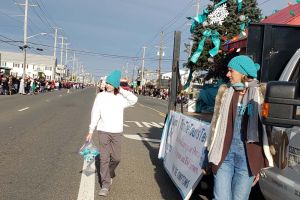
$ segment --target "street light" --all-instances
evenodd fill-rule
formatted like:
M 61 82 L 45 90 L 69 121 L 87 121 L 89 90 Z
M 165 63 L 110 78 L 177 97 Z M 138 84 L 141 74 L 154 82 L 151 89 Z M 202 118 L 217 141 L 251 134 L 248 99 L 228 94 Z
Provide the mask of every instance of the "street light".
M 26 70 L 26 50 L 28 47 L 27 43 L 27 39 L 35 37 L 41 35 L 45 35 L 48 33 L 40 33 L 33 35 L 28 37 L 27 36 L 25 41 L 24 39 L 24 45 L 21 47 L 19 48 L 22 49 L 24 53 L 24 57 L 23 70 L 23 79 L 25 82 Z
M 46 35 L 48 34 L 43 32 L 41 33 L 40 33 L 27 37 L 27 39 L 35 37 L 41 35 Z

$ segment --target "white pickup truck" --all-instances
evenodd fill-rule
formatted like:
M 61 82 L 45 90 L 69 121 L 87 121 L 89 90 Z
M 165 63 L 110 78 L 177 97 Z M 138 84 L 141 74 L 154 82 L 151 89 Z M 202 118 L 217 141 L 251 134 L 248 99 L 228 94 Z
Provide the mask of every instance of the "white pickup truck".
M 261 177 L 259 182 L 262 193 L 267 200 L 300 200 L 300 123 L 299 112 L 300 100 L 298 100 L 300 92 L 300 76 L 299 72 L 300 64 L 300 49 L 298 49 L 285 67 L 278 81 L 272 81 L 267 84 L 267 88 L 264 107 L 265 111 L 264 122 L 267 125 L 269 133 L 269 139 L 275 150 L 273 153 L 274 155 L 275 166 L 270 168 L 263 169 L 261 173 Z

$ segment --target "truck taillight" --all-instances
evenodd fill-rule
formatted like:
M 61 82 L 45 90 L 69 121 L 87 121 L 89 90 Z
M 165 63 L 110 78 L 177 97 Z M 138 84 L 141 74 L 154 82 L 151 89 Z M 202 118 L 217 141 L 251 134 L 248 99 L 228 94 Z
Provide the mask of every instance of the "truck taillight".
M 270 104 L 268 103 L 263 103 L 262 106 L 262 117 L 267 118 L 269 115 L 269 108 Z

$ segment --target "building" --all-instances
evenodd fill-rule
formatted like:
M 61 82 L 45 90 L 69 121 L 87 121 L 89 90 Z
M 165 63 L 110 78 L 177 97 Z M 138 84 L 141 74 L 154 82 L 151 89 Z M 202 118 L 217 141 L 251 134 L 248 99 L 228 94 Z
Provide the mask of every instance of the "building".
M 60 65 L 60 64 L 56 66 L 56 70 L 55 79 L 58 80 L 65 80 L 68 75 L 68 71 L 66 67 L 66 65 Z
M 32 54 L 27 54 L 26 59 L 26 67 L 25 72 L 27 77 L 36 78 L 37 78 L 42 74 L 46 79 L 47 80 L 54 80 L 53 73 L 57 65 L 56 63 L 56 59 L 51 56 L 40 55 Z M 23 53 L 19 53 L 4 51 L 0 51 L 1 68 L 10 69 L 10 74 L 17 77 L 22 77 L 23 75 L 24 55 Z

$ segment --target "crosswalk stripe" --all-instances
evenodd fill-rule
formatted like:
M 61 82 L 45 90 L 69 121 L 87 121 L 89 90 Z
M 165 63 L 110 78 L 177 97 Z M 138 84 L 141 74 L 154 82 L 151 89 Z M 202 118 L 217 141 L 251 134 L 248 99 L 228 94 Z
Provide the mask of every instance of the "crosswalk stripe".
M 139 136 L 140 135 L 135 135 L 123 134 L 123 136 L 129 139 L 137 140 L 141 141 L 145 141 L 157 143 L 160 143 L 160 140 L 156 139 L 152 139 Z

